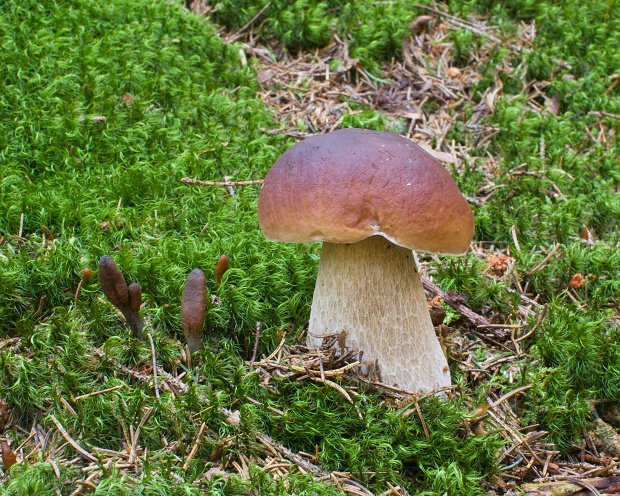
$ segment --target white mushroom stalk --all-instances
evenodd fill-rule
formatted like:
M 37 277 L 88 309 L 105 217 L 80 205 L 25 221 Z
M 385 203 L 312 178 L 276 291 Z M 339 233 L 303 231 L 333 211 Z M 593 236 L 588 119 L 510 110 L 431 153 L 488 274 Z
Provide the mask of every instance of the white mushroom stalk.
M 450 385 L 450 373 L 446 358 L 437 338 L 429 315 L 426 298 L 416 266 L 412 251 L 398 246 L 381 236 L 373 236 L 361 241 L 349 244 L 324 243 L 315 288 L 309 327 L 309 345 L 320 346 L 324 337 L 340 332 L 344 332 L 346 347 L 355 350 L 363 350 L 363 362 L 378 363 L 381 382 L 417 392 L 426 392 Z
M 258 218 L 263 233 L 270 239 L 287 242 L 320 241 L 324 243 L 311 313 L 309 332 L 309 343 L 318 347 L 327 336 L 341 335 L 337 345 L 363 352 L 364 361 L 376 362 L 383 382 L 415 392 L 427 392 L 450 384 L 449 367 L 432 325 L 425 296 L 411 250 L 448 254 L 460 254 L 466 251 L 473 237 L 474 223 L 472 211 L 450 175 L 437 160 L 413 142 L 397 135 L 358 129 L 344 129 L 305 139 L 284 153 L 267 174 L 258 201 Z

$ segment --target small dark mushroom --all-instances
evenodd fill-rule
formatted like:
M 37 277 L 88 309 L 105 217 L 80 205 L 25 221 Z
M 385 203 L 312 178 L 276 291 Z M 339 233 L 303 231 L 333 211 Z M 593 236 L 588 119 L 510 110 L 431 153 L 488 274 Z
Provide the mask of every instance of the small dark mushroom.
M 140 286 L 136 283 L 132 283 L 128 288 L 124 277 L 115 262 L 108 256 L 104 255 L 99 262 L 99 278 L 101 287 L 103 292 L 110 302 L 121 311 L 132 331 L 132 334 L 136 339 L 143 340 L 142 331 L 144 323 L 138 312 L 142 301 L 142 294 Z
M 130 306 L 134 312 L 139 313 L 142 302 L 142 293 L 141 288 L 139 284 L 134 282 L 135 283 L 130 284 L 128 288 L 129 298 L 129 302 Z
M 216 276 L 217 285 L 219 286 L 224 273 L 228 270 L 229 266 L 229 260 L 226 254 L 222 254 L 219 258 L 217 263 L 215 272 Z
M 85 285 L 89 284 L 91 276 L 92 276 L 92 270 L 89 268 L 87 267 L 82 270 L 82 278 L 83 282 Z
M 194 269 L 188 276 L 185 288 L 182 296 L 181 311 L 181 318 L 187 345 L 191 354 L 202 348 L 201 336 L 206 314 L 206 299 L 207 295 L 205 274 L 199 269 Z
M 144 326 L 144 323 L 140 316 L 140 309 L 142 302 L 142 291 L 140 285 L 134 282 L 128 286 L 129 301 L 129 305 L 131 309 L 131 315 L 126 317 L 131 328 L 134 336 L 138 339 L 142 340 L 142 330 Z
M 109 256 L 105 255 L 99 260 L 99 278 L 101 287 L 104 294 L 112 304 L 122 311 L 123 307 L 128 306 L 129 302 L 128 288 L 125 279 L 120 270 L 113 260 Z

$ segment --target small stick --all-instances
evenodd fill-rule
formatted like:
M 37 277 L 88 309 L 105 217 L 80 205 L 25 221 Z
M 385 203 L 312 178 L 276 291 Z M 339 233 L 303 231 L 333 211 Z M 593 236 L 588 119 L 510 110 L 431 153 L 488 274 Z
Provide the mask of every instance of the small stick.
M 24 213 L 22 212 L 20 216 L 20 223 L 19 228 L 18 237 L 21 238 L 23 233 L 24 217 Z
M 201 426 L 195 442 L 193 447 L 188 456 L 183 466 L 183 470 L 185 471 L 189 468 L 189 464 L 196 454 L 200 445 L 203 435 L 206 429 L 206 424 L 203 422 Z
M 263 365 L 267 363 L 278 354 L 281 350 L 285 343 L 285 341 L 286 333 L 282 333 L 281 341 L 276 349 L 266 358 L 255 364 L 256 365 Z
M 276 454 L 278 454 L 284 458 L 296 464 L 300 468 L 318 477 L 329 477 L 329 475 L 316 465 L 306 460 L 301 456 L 293 452 L 287 448 L 271 439 L 267 434 L 256 434 L 256 439 L 266 446 Z
M 270 0 L 264 7 L 260 9 L 256 15 L 235 33 L 225 39 L 225 43 L 230 44 L 237 40 L 245 30 L 251 26 L 271 5 L 272 1 Z
M 102 390 L 78 396 L 73 398 L 73 402 L 89 397 L 90 397 L 103 394 L 125 387 L 125 383 L 120 385 L 112 387 Z
M 61 434 L 70 445 L 80 454 L 89 460 L 93 462 L 98 462 L 98 459 L 89 453 L 84 449 L 78 445 L 76 441 L 72 438 L 52 413 L 50 417 L 57 427 Z
M 545 304 L 540 312 L 537 318 L 537 321 L 533 328 L 527 333 L 524 335 L 516 339 L 515 342 L 517 343 L 525 339 L 531 335 L 535 332 L 542 322 L 543 318 L 544 318 L 548 307 Z
M 262 326 L 262 324 L 259 320 L 256 325 L 255 340 L 252 357 L 250 362 L 250 366 L 253 366 L 256 359 L 260 337 Z
M 50 466 L 52 466 L 54 473 L 59 480 L 61 476 L 60 474 L 60 471 L 56 463 L 51 457 L 49 457 L 46 459 L 46 463 L 50 464 Z M 94 467 L 97 468 L 99 467 Z
M 138 440 L 141 432 L 141 428 L 143 427 L 150 417 L 155 407 L 148 407 L 145 412 L 141 420 L 132 437 L 132 443 L 131 450 L 128 462 L 132 463 L 136 457 L 136 453 Z
M 393 485 L 388 482 L 386 482 L 386 483 L 389 488 L 389 490 L 382 494 L 386 496 L 392 494 L 392 495 L 401 496 L 401 493 L 399 492 L 400 486 L 398 486 L 394 487 Z
M 534 386 L 531 385 L 527 385 L 516 389 L 509 392 L 504 395 L 497 400 L 489 404 L 489 408 L 494 408 L 507 399 L 517 394 L 530 389 Z
M 459 312 L 470 322 L 474 325 L 480 327 L 487 327 L 492 325 L 486 318 L 473 311 L 466 305 L 462 302 L 462 298 L 451 296 L 451 294 L 445 292 L 427 278 L 421 275 L 422 284 L 425 290 L 437 296 L 440 296 L 445 302 L 447 304 Z M 507 332 L 501 329 L 495 329 L 491 326 L 490 330 L 497 338 L 504 338 L 508 336 Z
M 78 284 L 74 298 L 74 304 L 77 305 L 77 303 L 80 292 L 83 282 L 83 280 L 80 280 Z
M 290 369 L 296 372 L 311 374 L 313 376 L 337 377 L 341 375 L 348 370 L 360 365 L 360 361 L 356 361 L 342 367 L 338 369 L 324 371 L 318 371 L 295 365 L 289 365 Z
M 587 113 L 589 116 L 602 117 L 607 117 L 620 120 L 620 115 L 602 111 L 601 112 L 597 111 L 591 111 Z
M 181 182 L 185 184 L 205 186 L 216 186 L 221 187 L 238 186 L 242 186 L 263 184 L 263 180 L 258 180 L 236 181 L 232 182 L 224 181 L 202 181 L 186 177 L 181 179 Z
M 153 373 L 155 392 L 157 398 L 160 398 L 159 390 L 157 374 L 156 355 L 154 341 L 151 333 L 148 333 L 148 335 L 151 347 L 152 355 L 152 361 Z
M 419 418 L 421 422 L 426 439 L 430 439 L 430 434 L 428 429 L 427 426 L 417 399 L 416 399 L 414 405 Z
M 487 325 L 480 325 L 476 326 L 479 328 L 500 329 L 520 329 L 524 327 L 523 325 L 513 324 L 489 324 Z
M 513 225 L 511 231 L 514 244 L 517 251 L 520 252 L 521 250 L 518 240 L 516 231 L 516 227 L 517 226 Z
M 528 277 L 538 272 L 544 268 L 549 261 L 555 254 L 559 248 L 560 247 L 560 243 L 558 241 L 546 257 L 533 269 L 526 274 Z
M 59 394 L 59 397 L 61 402 L 73 416 L 77 416 L 77 412 L 75 412 L 75 411 L 69 403 L 63 396 Z

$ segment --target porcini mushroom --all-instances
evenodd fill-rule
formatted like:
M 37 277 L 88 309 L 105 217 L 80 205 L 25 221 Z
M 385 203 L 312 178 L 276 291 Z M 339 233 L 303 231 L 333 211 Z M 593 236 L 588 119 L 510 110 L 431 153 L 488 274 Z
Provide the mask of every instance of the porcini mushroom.
M 437 160 L 413 142 L 397 135 L 358 129 L 345 129 L 304 139 L 288 150 L 278 159 L 265 178 L 258 200 L 258 217 L 260 226 L 267 239 L 288 242 L 322 241 L 323 245 L 311 311 L 308 342 L 316 347 L 327 337 L 342 334 L 346 348 L 363 351 L 364 361 L 377 361 L 382 381 L 414 392 L 426 392 L 451 384 L 449 370 L 446 358 L 435 334 L 412 250 L 455 255 L 466 252 L 473 236 L 474 222 L 472 211 L 450 175 Z

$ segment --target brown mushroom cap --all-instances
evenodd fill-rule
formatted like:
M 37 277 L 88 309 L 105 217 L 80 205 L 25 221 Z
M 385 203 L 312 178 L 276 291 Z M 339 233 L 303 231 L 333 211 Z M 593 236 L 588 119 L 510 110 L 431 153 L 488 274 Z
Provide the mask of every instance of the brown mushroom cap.
M 258 200 L 258 220 L 264 235 L 269 239 L 288 242 L 325 241 L 335 243 L 350 243 L 360 241 L 372 235 L 381 235 L 398 245 L 414 250 L 448 254 L 460 254 L 466 251 L 473 237 L 474 223 L 472 211 L 450 175 L 437 160 L 412 141 L 394 134 L 357 129 L 343 129 L 329 133 L 307 138 L 286 151 L 276 162 L 265 178 Z

